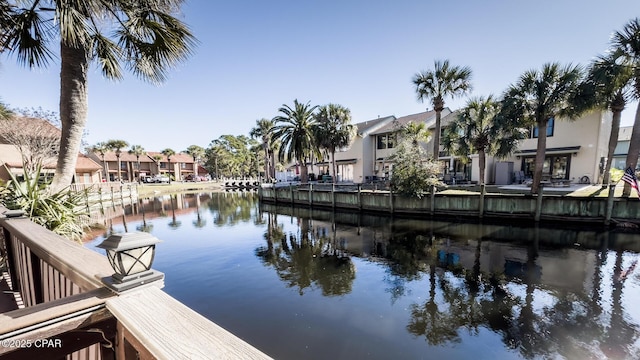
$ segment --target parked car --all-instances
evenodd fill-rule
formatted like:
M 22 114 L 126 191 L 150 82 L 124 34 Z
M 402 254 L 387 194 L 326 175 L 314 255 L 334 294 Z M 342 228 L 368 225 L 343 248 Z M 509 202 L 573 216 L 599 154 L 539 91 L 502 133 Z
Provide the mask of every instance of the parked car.
M 199 176 L 194 174 L 190 174 L 185 177 L 185 181 L 191 181 L 196 182 L 207 181 L 207 179 L 203 176 Z
M 143 182 L 146 183 L 168 183 L 169 181 L 169 177 L 165 175 L 156 175 L 154 176 L 147 176 L 142 179 Z

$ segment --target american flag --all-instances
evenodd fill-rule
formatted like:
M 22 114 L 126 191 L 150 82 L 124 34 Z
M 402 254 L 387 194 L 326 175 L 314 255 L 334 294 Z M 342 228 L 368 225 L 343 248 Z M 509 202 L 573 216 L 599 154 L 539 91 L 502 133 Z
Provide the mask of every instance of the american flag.
M 640 193 L 638 184 L 638 180 L 635 174 L 635 171 L 630 167 L 628 167 L 625 171 L 625 172 L 621 179 L 622 180 L 627 183 L 634 189 L 635 189 L 637 193 L 639 198 L 640 198 Z

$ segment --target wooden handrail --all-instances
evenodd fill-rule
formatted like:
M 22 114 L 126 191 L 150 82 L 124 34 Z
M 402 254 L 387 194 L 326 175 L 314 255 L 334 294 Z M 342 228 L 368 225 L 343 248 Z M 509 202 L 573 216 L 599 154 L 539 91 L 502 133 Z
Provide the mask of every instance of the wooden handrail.
M 269 357 L 252 346 L 194 311 L 165 293 L 161 289 L 152 286 L 123 293 L 118 297 L 107 300 L 106 304 L 107 308 L 134 339 L 127 339 L 130 344 L 139 344 L 145 348 L 136 350 L 147 352 L 158 359 L 269 359 Z
M 113 271 L 106 257 L 88 249 L 79 244 L 64 238 L 31 221 L 27 218 L 0 218 L 0 227 L 7 229 L 11 235 L 16 237 L 44 262 L 48 263 L 83 290 L 90 290 L 102 287 L 103 285 L 100 279 L 111 275 Z

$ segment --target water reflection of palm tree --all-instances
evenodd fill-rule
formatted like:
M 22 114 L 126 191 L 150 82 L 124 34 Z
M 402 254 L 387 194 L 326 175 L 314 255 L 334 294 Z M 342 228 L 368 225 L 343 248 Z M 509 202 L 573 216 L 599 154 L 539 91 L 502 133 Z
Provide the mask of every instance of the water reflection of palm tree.
M 149 223 L 147 223 L 146 219 L 146 215 L 144 205 L 144 200 L 140 198 L 139 203 L 139 211 L 141 212 L 142 216 L 142 224 L 137 226 L 136 229 L 139 231 L 146 232 L 150 233 L 151 232 L 153 228 L 153 224 Z M 154 201 L 153 204 L 155 204 Z
M 458 342 L 459 340 L 457 329 L 459 325 L 451 315 L 445 310 L 440 310 L 436 300 L 437 278 L 435 265 L 429 266 L 429 298 L 424 305 L 411 304 L 411 319 L 407 327 L 407 331 L 416 336 L 425 336 L 427 342 L 431 345 L 440 345 L 449 342 Z
M 196 194 L 195 196 L 196 200 L 196 220 L 193 221 L 193 225 L 197 228 L 202 228 L 206 225 L 207 221 L 206 220 L 202 218 L 200 211 L 200 194 Z
M 288 236 L 284 233 L 282 225 L 278 225 L 276 217 L 269 214 L 268 225 L 264 237 L 267 241 L 267 246 L 258 247 L 255 252 L 265 265 L 274 267 L 279 277 L 290 287 L 298 288 L 299 294 L 303 296 L 305 289 L 317 285 L 325 296 L 339 296 L 351 292 L 352 284 L 355 277 L 355 268 L 350 258 L 342 252 L 335 249 L 325 234 L 318 236 L 319 232 L 314 230 L 309 218 L 298 217 L 299 225 L 299 231 Z
M 624 285 L 626 279 L 621 276 L 623 272 L 623 251 L 619 249 L 616 253 L 616 260 L 613 275 L 613 287 L 611 297 L 611 310 L 609 327 L 604 339 L 600 345 L 601 350 L 610 358 L 621 359 L 627 359 L 634 358 L 633 354 L 629 353 L 631 346 L 638 338 L 638 326 L 627 321 L 622 304 L 622 296 Z
M 172 221 L 168 224 L 172 229 L 176 229 L 180 227 L 181 225 L 181 221 L 178 221 L 176 217 L 175 210 L 174 198 L 176 198 L 176 195 L 171 195 L 170 198 L 170 203 L 172 214 Z
M 128 231 L 128 227 L 126 219 L 126 214 L 125 216 L 124 211 L 122 215 L 122 219 L 124 230 L 124 232 L 127 233 Z

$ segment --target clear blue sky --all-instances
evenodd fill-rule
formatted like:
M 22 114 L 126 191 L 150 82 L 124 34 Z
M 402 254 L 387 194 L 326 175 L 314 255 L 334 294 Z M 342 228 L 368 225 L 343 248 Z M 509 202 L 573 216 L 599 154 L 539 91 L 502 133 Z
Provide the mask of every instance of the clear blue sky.
M 482 1 L 366 0 L 256 0 L 218 1 L 192 0 L 185 3 L 182 16 L 200 42 L 194 56 L 174 70 L 164 85 L 156 87 L 128 75 L 122 82 L 105 81 L 94 67 L 89 78 L 89 112 L 86 141 L 90 144 L 111 139 L 122 139 L 154 152 L 168 147 L 180 152 L 193 143 L 204 147 L 222 134 L 247 135 L 257 119 L 275 117 L 281 104 L 292 104 L 294 99 L 313 104 L 339 103 L 351 109 L 354 123 L 389 115 L 403 116 L 423 111 L 432 104 L 417 101 L 411 78 L 418 71 L 432 68 L 434 59 L 449 59 L 453 64 L 470 66 L 473 72 L 474 95 L 500 94 L 526 70 L 541 67 L 545 62 L 578 63 L 584 65 L 607 49 L 610 35 L 631 19 L 640 15 L 640 0 L 529 1 L 487 0 Z M 59 62 L 53 62 L 48 69 L 29 70 L 16 65 L 16 58 L 0 55 L 0 99 L 11 107 L 40 107 L 57 111 L 59 98 Z M 623 112 L 623 125 L 632 125 L 636 106 L 634 102 Z M 445 102 L 454 110 L 464 105 L 465 98 Z

